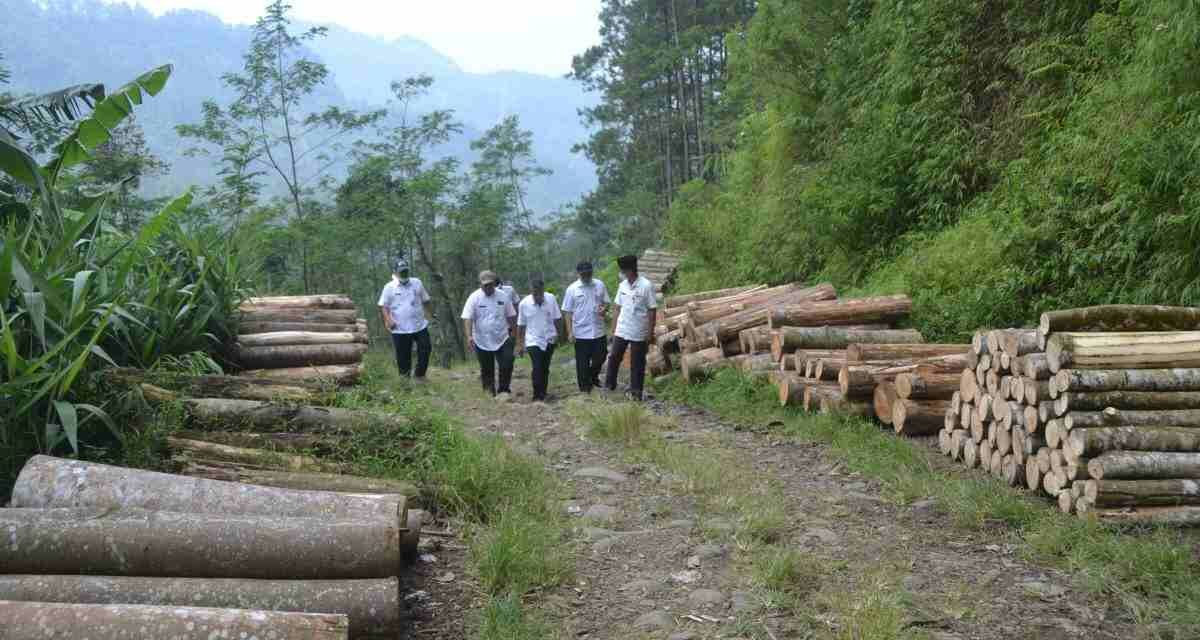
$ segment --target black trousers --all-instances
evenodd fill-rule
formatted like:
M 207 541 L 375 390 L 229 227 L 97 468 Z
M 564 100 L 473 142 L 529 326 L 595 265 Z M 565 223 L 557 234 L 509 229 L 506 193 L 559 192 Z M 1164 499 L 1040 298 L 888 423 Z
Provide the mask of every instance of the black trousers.
M 604 336 L 594 339 L 574 339 L 577 380 L 579 388 L 582 392 L 588 393 L 595 387 L 599 387 L 599 375 L 604 365 L 607 354 L 607 340 Z
M 619 370 L 627 348 L 631 355 L 630 389 L 634 397 L 640 400 L 643 394 L 648 347 L 648 343 L 644 341 L 629 341 L 614 335 L 612 351 L 609 357 L 606 374 L 606 387 L 610 390 L 616 390 Z
M 403 377 L 410 377 L 412 373 L 412 347 L 415 342 L 417 348 L 417 362 L 415 376 L 422 379 L 426 376 L 429 365 L 432 348 L 431 341 L 428 329 L 424 329 L 416 333 L 408 334 L 393 333 L 392 338 L 399 374 Z
M 498 393 L 511 393 L 510 388 L 514 365 L 514 341 L 510 336 L 498 351 L 487 351 L 476 347 L 476 353 L 480 366 L 481 383 L 484 390 L 494 395 Z M 496 373 L 497 364 L 499 369 L 499 385 L 497 388 Z
M 555 345 L 550 343 L 545 350 L 538 347 L 529 347 L 528 350 L 532 365 L 532 385 L 533 389 L 532 400 L 546 400 L 551 362 L 555 349 Z

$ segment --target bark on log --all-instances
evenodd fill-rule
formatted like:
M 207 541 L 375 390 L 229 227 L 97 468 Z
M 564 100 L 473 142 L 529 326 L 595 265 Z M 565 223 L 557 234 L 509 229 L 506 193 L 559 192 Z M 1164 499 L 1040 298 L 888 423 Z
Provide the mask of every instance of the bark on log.
M 333 401 L 334 393 L 318 384 L 302 381 L 289 381 L 214 375 L 204 376 L 195 376 L 122 368 L 104 371 L 104 379 L 114 384 L 132 386 L 147 383 L 191 397 L 210 397 L 267 401 L 292 402 L 311 404 L 327 404 Z
M 1135 480 L 1146 479 L 1185 479 L 1200 478 L 1200 453 L 1187 452 L 1127 451 L 1110 451 L 1088 461 L 1087 469 L 1090 477 L 1099 480 L 1108 479 L 1112 480 L 1123 479 Z
M 1052 377 L 1048 360 L 1045 354 L 1040 352 L 1034 352 L 1019 358 L 1016 368 L 1023 377 L 1039 380 L 1046 380 Z
M 285 638 L 299 640 L 343 640 L 349 637 L 349 622 L 346 616 L 321 613 L 296 613 L 275 611 L 125 604 L 104 605 L 59 603 L 0 601 L 0 630 L 4 638 L 14 640 L 31 640 L 35 638 L 86 638 L 90 640 L 124 640 L 130 638 L 170 638 L 174 640 L 210 640 L 214 638 Z
M 742 353 L 751 354 L 771 351 L 771 347 L 773 340 L 772 330 L 764 326 L 760 326 L 745 330 L 739 333 L 738 339 L 742 349 Z M 773 358 L 777 362 L 779 358 Z
M 240 323 L 271 322 L 304 323 L 357 325 L 358 315 L 357 310 L 318 310 L 280 307 L 278 308 L 257 308 L 242 312 L 240 319 Z
M 1086 457 L 1094 457 L 1105 452 L 1122 450 L 1147 451 L 1200 452 L 1200 430 L 1188 428 L 1154 427 L 1124 427 L 1085 428 L 1072 430 L 1068 435 L 1064 444 L 1064 455 L 1068 461 Z
M 894 360 L 907 359 L 916 360 L 946 356 L 961 356 L 964 361 L 968 345 L 956 344 L 852 344 L 847 346 L 846 355 L 847 359 L 853 361 Z
M 827 381 L 838 381 L 841 369 L 846 366 L 846 360 L 843 358 L 835 358 L 820 358 L 816 360 L 816 364 L 810 377 L 818 380 Z
M 324 472 L 337 470 L 337 465 L 325 463 L 311 456 L 250 448 L 239 447 L 209 442 L 172 437 L 167 437 L 167 448 L 174 453 L 189 456 L 219 460 L 281 470 Z
M 893 405 L 893 415 L 892 422 L 895 433 L 905 436 L 920 436 L 931 435 L 941 428 L 944 420 L 944 415 L 949 406 L 949 402 L 945 400 L 927 400 L 921 401 L 898 399 Z
M 873 393 L 873 405 L 876 417 L 885 425 L 893 425 L 893 406 L 898 400 L 894 384 L 890 382 L 884 382 L 875 386 Z
M 1002 352 L 1013 358 L 1027 355 L 1039 351 L 1037 333 L 1036 329 L 1014 329 L 1001 332 L 999 345 Z
M 1052 390 L 1056 389 L 1059 393 L 1071 391 L 1082 392 L 1115 391 L 1200 391 L 1200 368 L 1181 368 L 1179 369 L 1131 369 L 1081 370 L 1063 369 L 1055 374 Z
M 1041 315 L 1038 331 L 1044 335 L 1060 332 L 1108 332 L 1183 331 L 1200 330 L 1200 308 L 1138 305 L 1104 305 L 1091 307 L 1048 312 Z
M 287 307 L 292 308 L 353 310 L 357 308 L 352 298 L 344 294 L 330 294 L 325 295 L 272 296 L 266 297 L 253 297 L 245 300 L 241 306 L 242 309 Z
M 263 334 L 281 332 L 335 333 L 364 333 L 361 323 L 356 323 L 355 328 L 351 329 L 348 324 L 328 323 L 305 323 L 283 322 L 244 322 L 239 324 L 238 331 L 239 335 L 256 334 Z
M 239 347 L 234 350 L 234 357 L 241 366 L 246 369 L 296 368 L 301 367 L 339 365 L 349 365 L 361 363 L 368 347 L 363 344 L 340 344 L 332 345 L 267 347 Z
M 684 354 L 680 359 L 680 368 L 685 381 L 689 383 L 697 383 L 719 368 L 730 366 L 721 348 L 711 347 L 692 353 Z
M 43 575 L 0 575 L 0 601 L 7 601 L 101 605 L 152 605 L 166 607 L 193 607 L 345 615 L 349 621 L 349 638 L 387 635 L 395 638 L 401 631 L 401 608 L 398 578 L 331 581 L 261 580 Z M 153 637 L 181 637 L 171 634 Z
M 908 296 L 896 295 L 869 298 L 838 300 L 822 298 L 828 302 L 807 301 L 776 306 L 769 311 L 767 324 L 772 328 L 792 326 L 858 325 L 872 323 L 891 324 L 908 316 L 912 309 L 912 301 Z
M 340 440 L 335 437 L 312 434 L 290 433 L 269 433 L 183 430 L 175 432 L 176 437 L 189 440 L 195 440 L 237 447 L 254 448 L 296 453 L 300 453 L 310 450 L 329 451 L 338 446 Z
M 1039 381 L 1029 378 L 1023 379 L 1023 387 L 1024 403 L 1031 405 L 1036 405 L 1041 402 L 1049 399 L 1049 385 L 1047 381 Z
M 401 416 L 376 412 L 328 407 L 314 407 L 244 400 L 206 399 L 182 399 L 181 401 L 191 420 L 201 425 L 214 428 L 253 429 L 313 433 L 331 433 L 348 432 L 375 427 L 402 429 L 408 426 L 408 420 Z M 173 394 L 149 385 L 142 385 L 143 394 L 151 402 L 168 402 L 176 399 Z
M 737 366 L 743 373 L 750 374 L 761 374 L 777 370 L 778 366 L 769 353 L 756 353 L 758 354 L 746 355 L 737 361 Z
M 1081 393 L 1063 392 L 1054 402 L 1053 407 L 1056 415 L 1063 415 L 1070 411 L 1101 411 L 1109 407 L 1126 410 L 1151 410 L 1200 409 L 1200 392 L 1107 391 L 1109 392 L 1085 392 Z
M 898 374 L 895 381 L 898 397 L 906 399 L 949 399 L 958 391 L 961 376 L 949 373 L 922 372 L 919 367 L 917 372 Z
M 890 344 L 923 342 L 923 338 L 919 332 L 914 330 L 868 330 L 834 326 L 806 327 L 791 326 L 779 328 L 772 341 L 772 354 L 781 354 L 800 349 L 810 349 L 843 350 L 850 344 L 863 343 Z
M 817 412 L 820 406 L 820 402 L 823 398 L 836 399 L 840 399 L 844 398 L 836 384 L 823 383 L 817 382 L 810 382 L 805 388 L 802 406 L 806 412 Z
M 0 565 L 13 574 L 83 574 L 179 577 L 287 579 L 328 579 L 385 578 L 398 575 L 402 564 L 401 528 L 383 518 L 347 520 L 220 515 L 95 508 L 27 509 L 0 509 L 0 529 L 5 530 L 9 544 L 0 545 Z
M 256 378 L 261 378 L 284 381 L 317 382 L 330 382 L 339 386 L 349 386 L 356 385 L 362 377 L 363 367 L 360 363 L 352 365 L 335 365 L 323 366 L 249 370 L 241 373 L 241 377 Z
M 1127 411 L 1110 408 L 1100 412 L 1069 412 L 1061 419 L 1067 431 L 1079 428 L 1109 426 L 1159 427 L 1177 427 L 1200 428 L 1200 410 Z
M 245 349 L 261 347 L 311 346 L 365 343 L 369 342 L 366 334 L 355 332 L 328 333 L 289 331 L 254 334 L 243 334 L 238 336 L 237 343 L 239 349 Z
M 986 331 L 978 331 L 973 334 L 971 345 L 971 352 L 979 356 L 989 353 L 989 350 Z
M 731 302 L 691 309 L 687 313 L 687 317 L 681 324 L 685 331 L 685 336 L 703 341 L 705 336 L 716 337 L 708 332 L 709 325 L 715 321 L 748 311 L 765 308 L 791 299 L 798 294 L 808 290 L 797 284 L 789 284 L 754 293 Z M 832 293 L 832 287 L 828 287 L 823 295 L 830 295 L 836 299 L 836 293 Z
M 189 461 L 184 463 L 180 472 L 183 476 L 294 490 L 365 494 L 395 494 L 407 496 L 417 496 L 421 493 L 415 485 L 401 481 L 336 474 L 288 472 L 247 468 L 242 466 L 205 462 L 204 464 Z
M 664 307 L 669 308 L 682 307 L 692 303 L 699 302 L 728 297 L 753 291 L 765 289 L 764 285 L 752 285 L 700 292 L 689 294 L 682 294 L 669 296 L 664 299 Z
M 1025 480 L 1025 469 L 1023 463 L 1018 462 L 1012 454 L 1004 456 L 1003 463 L 1002 478 L 1007 485 L 1013 487 L 1017 487 L 1023 484 Z
M 1144 333 L 1056 333 L 1049 338 L 1046 352 L 1051 371 L 1056 372 L 1063 368 L 1096 369 L 1100 368 L 1153 369 L 1176 367 L 1192 367 L 1200 365 L 1200 331 L 1184 332 Z
M 1079 511 L 1081 517 L 1093 517 L 1103 522 L 1118 524 L 1128 524 L 1132 523 L 1180 526 L 1193 526 L 1200 525 L 1200 507 L 1187 506 L 1177 507 L 1147 507 L 1134 510 L 1118 509 L 1100 509 L 1096 508 Z M 1086 498 L 1081 498 L 1081 503 L 1086 502 Z
M 874 407 L 872 402 L 864 400 L 845 398 L 840 392 L 836 394 L 823 395 L 819 400 L 819 413 L 827 415 L 836 415 L 862 417 L 874 417 Z
M 1088 480 L 1084 483 L 1084 495 L 1090 504 L 1096 507 L 1107 508 L 1145 506 L 1163 506 L 1200 505 L 1200 481 L 1187 479 L 1168 479 L 1164 480 Z
M 828 302 L 820 302 L 836 300 L 836 292 L 832 285 L 824 284 L 812 288 L 791 292 L 767 305 L 757 307 L 731 315 L 705 325 L 708 328 L 697 328 L 702 340 L 706 337 L 715 344 L 735 337 L 742 330 L 764 324 L 773 329 L 782 325 L 771 325 L 768 320 L 774 309 L 789 308 L 793 305 L 797 308 L 806 308 L 811 305 L 832 304 Z M 872 320 L 867 319 L 843 324 L 861 324 Z M 816 323 L 820 324 L 839 324 L 837 323 Z

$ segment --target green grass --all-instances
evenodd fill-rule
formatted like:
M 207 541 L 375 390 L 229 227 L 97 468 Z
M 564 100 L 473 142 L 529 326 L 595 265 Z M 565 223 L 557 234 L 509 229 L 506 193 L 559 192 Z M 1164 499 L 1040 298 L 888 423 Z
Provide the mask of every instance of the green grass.
M 888 496 L 900 504 L 931 496 L 964 529 L 999 528 L 1033 561 L 1051 564 L 1074 573 L 1080 585 L 1094 595 L 1107 597 L 1137 624 L 1160 622 L 1176 625 L 1200 624 L 1200 573 L 1189 532 L 1167 528 L 1119 528 L 1064 516 L 1049 504 L 989 479 L 936 470 L 931 464 L 933 452 L 916 443 L 896 437 L 865 420 L 823 416 L 810 416 L 779 408 L 768 385 L 757 385 L 735 371 L 724 371 L 706 385 L 689 385 L 674 380 L 659 390 L 670 400 L 701 406 L 739 425 L 762 426 L 772 424 L 773 431 L 826 445 L 853 470 L 881 480 Z

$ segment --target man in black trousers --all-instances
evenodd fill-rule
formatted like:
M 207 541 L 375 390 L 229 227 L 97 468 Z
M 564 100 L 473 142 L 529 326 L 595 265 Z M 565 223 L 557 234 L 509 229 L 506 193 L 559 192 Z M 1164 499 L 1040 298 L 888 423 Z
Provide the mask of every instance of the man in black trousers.
M 383 289 L 378 304 L 384 325 L 391 332 L 397 364 L 401 377 L 406 378 L 413 376 L 412 363 L 412 350 L 415 343 L 417 349 L 416 381 L 424 381 L 428 369 L 432 347 L 428 329 L 428 318 L 431 314 L 431 299 L 420 279 L 411 277 L 408 263 L 402 259 L 394 264 L 393 279 Z
M 630 255 L 619 258 L 618 263 L 622 277 L 615 302 L 617 312 L 613 330 L 613 344 L 606 369 L 606 388 L 611 391 L 616 391 L 619 370 L 627 348 L 631 355 L 629 399 L 639 401 L 643 400 L 646 363 L 649 347 L 654 344 L 657 307 L 656 295 L 653 284 L 646 278 L 639 275 L 637 257 Z
M 518 333 L 516 346 L 518 357 L 528 350 L 532 365 L 532 398 L 534 402 L 546 402 L 551 362 L 561 333 L 562 316 L 554 296 L 544 291 L 544 281 L 538 277 L 531 282 L 531 293 L 519 303 L 517 325 Z
M 562 303 L 562 308 L 568 341 L 574 342 L 578 386 L 581 392 L 588 393 L 595 387 L 601 387 L 599 375 L 607 355 L 607 339 L 605 333 L 604 319 L 611 301 L 604 283 L 593 278 L 593 265 L 585 260 L 577 265 L 578 280 L 567 288 Z

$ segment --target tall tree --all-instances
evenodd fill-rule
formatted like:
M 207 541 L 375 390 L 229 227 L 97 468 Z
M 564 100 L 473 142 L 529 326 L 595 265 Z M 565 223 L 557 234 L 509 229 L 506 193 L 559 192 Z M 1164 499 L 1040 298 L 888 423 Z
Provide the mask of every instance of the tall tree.
M 525 249 L 529 250 L 529 237 L 536 229 L 533 213 L 526 204 L 526 197 L 529 181 L 538 177 L 549 175 L 552 171 L 538 164 L 532 150 L 533 132 L 521 128 L 519 117 L 512 114 L 490 129 L 479 139 L 471 143 L 471 148 L 480 153 L 479 158 L 473 165 L 473 172 L 476 180 L 494 185 L 504 194 L 514 218 L 511 230 L 511 239 L 519 242 Z M 545 264 L 545 255 L 536 255 L 534 266 Z

